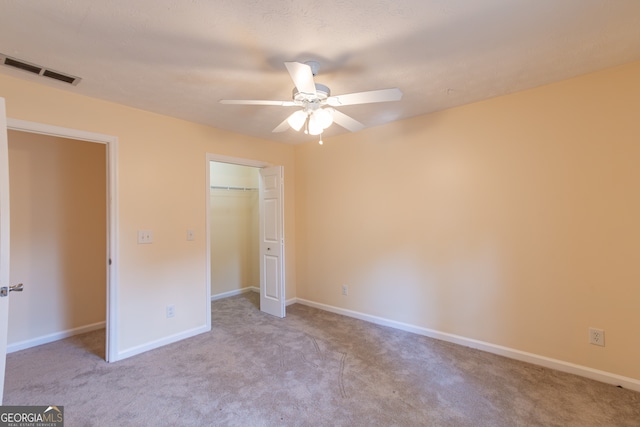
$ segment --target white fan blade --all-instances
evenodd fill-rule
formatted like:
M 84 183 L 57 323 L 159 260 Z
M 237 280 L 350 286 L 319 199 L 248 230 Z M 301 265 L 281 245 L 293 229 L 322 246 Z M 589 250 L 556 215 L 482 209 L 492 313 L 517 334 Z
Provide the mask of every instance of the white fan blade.
M 270 132 L 283 132 L 288 129 L 290 128 L 288 121 L 287 123 L 288 116 L 286 120 L 285 118 L 284 121 L 277 126 Z
M 347 115 L 337 110 L 333 110 L 333 121 L 337 124 L 352 132 L 358 131 L 366 127 L 361 123 Z
M 403 95 L 399 88 L 393 88 L 389 89 L 385 89 L 370 91 L 354 93 L 336 96 L 327 97 L 327 103 L 331 106 L 339 106 L 359 104 L 382 102 L 397 101 L 401 99 Z
M 298 91 L 305 94 L 314 95 L 316 94 L 315 82 L 314 82 L 312 69 L 309 65 L 296 62 L 285 62 L 285 65 Z
M 250 105 L 262 105 L 285 106 L 293 106 L 298 105 L 292 101 L 286 101 L 264 100 L 220 100 L 219 102 L 222 104 Z
M 283 132 L 290 128 L 288 121 L 289 117 L 287 117 L 284 121 L 280 123 L 277 127 L 272 130 L 273 133 L 276 133 Z

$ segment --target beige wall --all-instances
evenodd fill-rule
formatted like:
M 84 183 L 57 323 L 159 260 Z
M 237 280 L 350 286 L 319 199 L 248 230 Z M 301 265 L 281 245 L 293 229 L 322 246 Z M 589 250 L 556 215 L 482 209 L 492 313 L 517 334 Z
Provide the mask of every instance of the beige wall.
M 220 189 L 211 189 L 210 219 L 211 259 L 211 294 L 215 295 L 247 288 L 260 286 L 259 255 L 259 200 L 258 196 L 259 174 L 257 168 L 216 162 L 211 162 L 211 186 L 245 188 L 254 190 Z
M 11 227 L 11 283 L 24 282 L 25 291 L 12 295 L 9 317 L 9 345 L 41 338 L 105 321 L 106 293 L 106 145 L 13 131 L 8 131 L 9 149 Z
M 640 249 L 640 62 L 620 67 L 523 92 L 326 140 L 324 146 L 313 143 L 296 146 L 297 297 L 540 355 L 640 380 Z M 606 348 L 588 345 L 588 327 L 605 329 Z M 341 284 L 349 285 L 349 296 L 341 296 Z
M 532 353 L 640 380 L 639 310 L 640 254 L 635 245 L 639 240 L 640 124 L 640 62 L 523 92 L 326 140 L 324 147 L 311 143 L 294 147 L 246 137 L 1 76 L 0 95 L 7 99 L 8 117 L 119 136 L 119 350 L 123 351 L 203 325 L 205 313 L 197 308 L 205 298 L 205 152 L 264 161 L 285 166 L 285 217 L 287 298 L 298 297 Z M 587 327 L 605 328 L 607 347 L 601 348 L 587 344 Z M 136 245 L 136 229 L 154 229 L 154 245 Z M 176 318 L 165 320 L 165 304 L 176 303 Z M 185 241 L 186 227 L 196 230 L 195 242 Z M 339 294 L 342 283 L 350 286 L 350 296 Z
M 208 200 L 206 189 L 206 153 L 210 153 L 256 160 L 284 166 L 285 178 L 295 176 L 293 146 L 241 136 L 200 125 L 74 94 L 70 91 L 64 91 L 0 75 L 0 95 L 6 99 L 7 117 L 110 135 L 118 137 L 118 260 L 118 331 L 117 353 L 127 354 L 161 341 L 203 327 L 206 323 L 207 300 L 205 211 Z M 286 281 L 288 298 L 295 296 L 294 182 L 290 178 L 285 188 Z M 154 244 L 137 245 L 137 232 L 140 228 L 154 231 Z M 165 309 L 168 304 L 175 304 L 175 317 L 167 319 Z M 195 229 L 195 241 L 186 241 L 187 228 Z

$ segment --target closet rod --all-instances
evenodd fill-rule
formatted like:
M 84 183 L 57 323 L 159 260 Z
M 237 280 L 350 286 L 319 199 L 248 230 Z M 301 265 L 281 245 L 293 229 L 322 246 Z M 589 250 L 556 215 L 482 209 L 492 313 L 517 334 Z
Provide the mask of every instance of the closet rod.
M 257 191 L 258 189 L 259 188 L 246 187 L 226 186 L 212 186 L 209 188 L 213 189 L 226 190 L 230 190 L 249 191 Z

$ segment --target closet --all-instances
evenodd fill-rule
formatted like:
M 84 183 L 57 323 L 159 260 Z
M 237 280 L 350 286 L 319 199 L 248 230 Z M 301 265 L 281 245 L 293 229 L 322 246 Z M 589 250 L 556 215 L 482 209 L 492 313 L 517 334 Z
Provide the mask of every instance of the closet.
M 209 212 L 210 235 L 211 297 L 216 299 L 234 295 L 249 290 L 258 290 L 260 285 L 259 256 L 259 168 L 211 161 L 210 166 L 210 207 Z

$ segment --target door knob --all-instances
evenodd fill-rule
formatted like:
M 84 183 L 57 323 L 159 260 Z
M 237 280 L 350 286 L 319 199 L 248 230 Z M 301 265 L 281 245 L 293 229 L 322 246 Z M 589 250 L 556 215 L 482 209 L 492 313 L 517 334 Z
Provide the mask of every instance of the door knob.
M 21 282 L 20 284 L 14 285 L 7 287 L 0 287 L 0 297 L 7 297 L 9 292 L 15 291 L 19 292 L 23 292 L 24 286 Z

